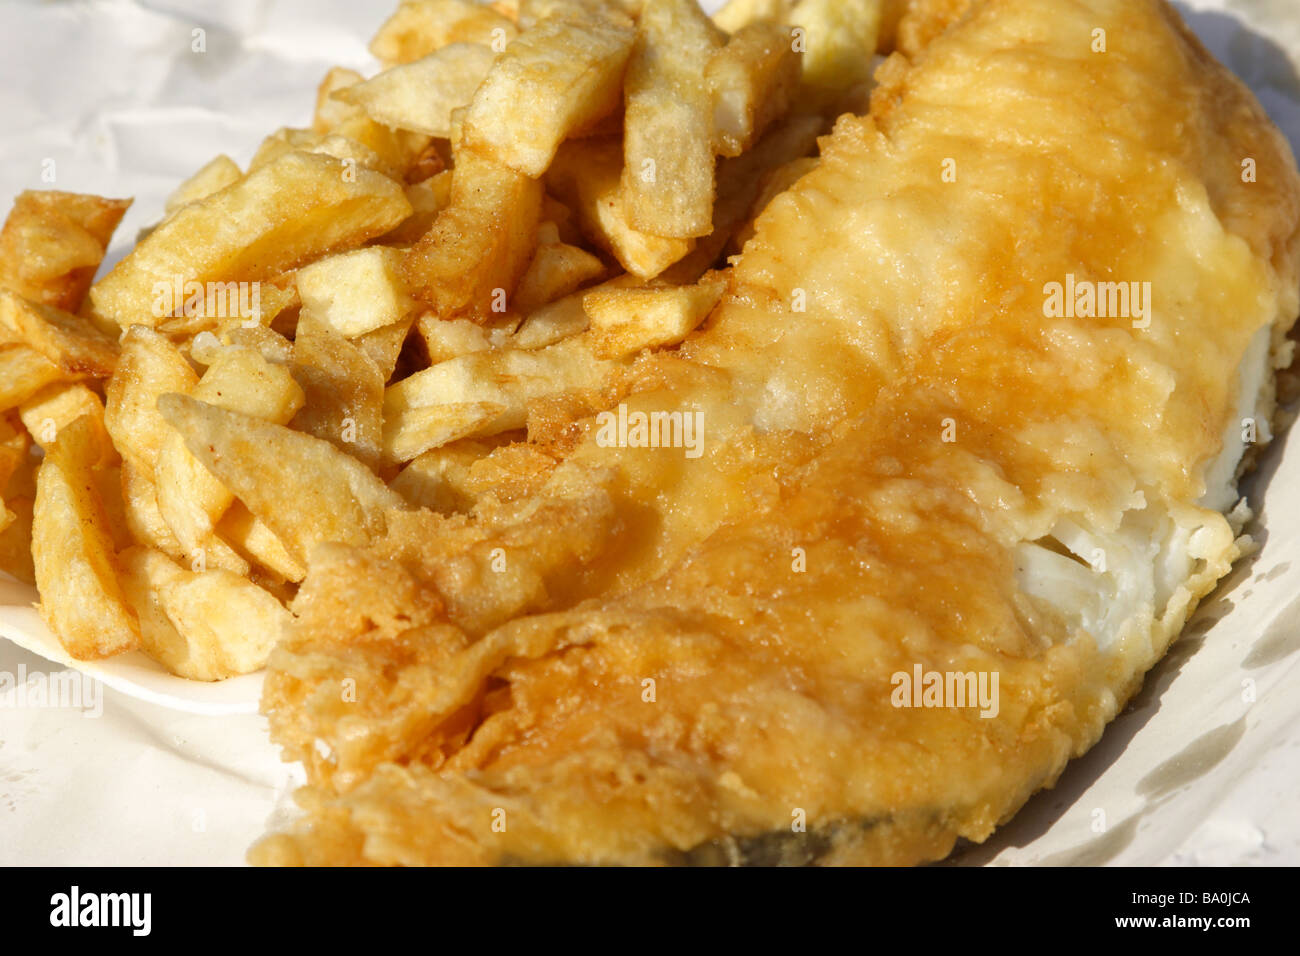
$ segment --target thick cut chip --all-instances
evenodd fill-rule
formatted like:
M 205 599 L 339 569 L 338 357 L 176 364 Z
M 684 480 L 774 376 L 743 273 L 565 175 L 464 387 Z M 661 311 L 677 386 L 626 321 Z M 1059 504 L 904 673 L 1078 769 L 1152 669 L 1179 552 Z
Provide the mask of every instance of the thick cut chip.
M 627 271 L 643 279 L 653 278 L 689 254 L 697 242 L 693 239 L 668 238 L 643 231 L 632 224 L 622 184 L 623 150 L 618 140 L 592 139 L 567 143 L 561 148 L 547 177 L 548 184 L 578 215 L 581 230 L 590 240 L 614 256 Z
M 519 33 L 515 23 L 490 7 L 471 0 L 405 0 L 382 26 L 370 44 L 370 53 L 386 64 L 410 63 L 453 43 L 474 43 L 492 47 L 499 53 Z
M 528 350 L 541 349 L 584 332 L 590 327 L 590 317 L 582 306 L 585 297 L 588 293 L 644 287 L 646 282 L 631 274 L 622 274 L 601 284 L 557 300 L 531 313 L 511 339 L 511 344 L 516 348 Z
M 356 339 L 355 343 L 378 367 L 385 382 L 392 378 L 413 321 L 408 319 L 363 335 Z
M 62 430 L 84 415 L 89 415 L 102 426 L 104 419 L 104 406 L 98 395 L 81 383 L 54 383 L 39 391 L 19 407 L 20 418 L 27 431 L 41 448 L 48 451 Z
M 250 164 L 250 173 L 294 151 L 327 155 L 342 161 L 346 168 L 365 167 L 396 180 L 404 179 L 410 166 L 431 141 L 427 135 L 403 129 L 395 129 L 376 122 L 358 107 L 339 101 L 340 108 L 350 112 L 333 131 L 325 133 L 312 129 L 284 128 L 271 135 L 262 143 Z
M 583 294 L 579 293 L 562 298 L 535 311 L 527 318 L 515 335 L 512 344 L 517 348 L 527 350 L 541 349 L 586 331 L 590 323 L 589 317 L 583 308 Z
M 319 152 L 329 135 L 310 129 L 283 127 L 270 134 L 262 141 L 249 164 L 249 172 L 253 172 L 294 151 Z
M 337 333 L 325 328 L 310 328 L 301 331 L 295 341 L 291 372 L 305 394 L 305 404 L 290 423 L 293 428 L 327 441 L 373 468 L 379 464 L 385 379 L 380 368 L 364 351 Z
M 374 246 L 322 259 L 298 271 L 296 283 L 303 307 L 312 317 L 342 336 L 352 338 L 401 321 L 409 316 L 416 304 L 407 289 L 402 273 L 404 254 L 401 250 Z
M 163 319 L 181 313 L 185 305 L 171 291 L 180 285 L 184 299 L 191 295 L 186 285 L 267 280 L 323 255 L 356 246 L 393 228 L 412 212 L 399 183 L 369 169 L 350 167 L 335 158 L 313 153 L 291 152 L 246 176 L 236 184 L 178 210 L 169 220 L 158 227 L 91 290 L 90 299 L 95 312 L 125 328 L 135 324 L 153 326 Z
M 105 378 L 112 374 L 117 362 L 119 347 L 114 338 L 104 333 L 90 320 L 58 308 L 33 302 L 7 290 L 0 290 L 0 334 L 10 341 L 25 344 L 56 365 L 68 376 Z
M 107 437 L 94 419 L 87 415 L 65 428 L 44 461 L 38 473 L 33 525 L 33 559 L 43 618 L 71 656 L 83 660 L 107 657 L 139 646 L 140 634 L 135 614 L 126 603 L 117 578 L 113 530 L 95 477 L 111 453 Z
M 835 113 L 845 94 L 869 82 L 874 68 L 873 58 L 863 52 L 876 49 L 881 23 L 881 0 L 800 0 L 790 13 L 789 20 L 803 31 L 803 90 L 800 101 L 815 111 Z
M 237 163 L 225 154 L 219 154 L 173 191 L 165 201 L 165 211 L 169 214 L 183 206 L 202 199 L 238 181 L 243 175 Z
M 710 233 L 715 184 L 712 96 L 702 66 L 722 44 L 723 35 L 704 15 L 695 0 L 648 0 L 639 20 L 637 46 L 627 70 L 623 184 L 631 223 L 645 232 L 665 237 L 694 238 Z
M 805 114 L 775 126 L 749 151 L 737 157 L 724 159 L 720 164 L 719 193 L 714 209 L 714 227 L 711 235 L 701 240 L 691 254 L 665 271 L 661 279 L 676 284 L 692 284 L 714 266 L 737 232 L 743 229 L 768 176 L 776 170 L 816 150 L 818 137 L 825 129 L 825 120 L 819 115 Z
M 125 332 L 118 369 L 106 387 L 105 424 L 115 446 L 123 458 L 152 483 L 154 479 L 159 450 L 171 435 L 171 429 L 157 412 L 156 403 L 161 394 L 172 392 L 188 393 L 198 384 L 198 376 L 179 350 L 164 335 L 142 326 L 134 326 Z
M 0 345 L 0 411 L 16 407 L 49 384 L 67 378 L 58 367 L 36 351 L 23 345 Z
M 714 54 L 706 69 L 713 105 L 714 149 L 719 155 L 735 157 L 752 147 L 768 126 L 787 112 L 799 83 L 801 72 L 800 56 L 794 49 L 788 28 L 774 23 L 758 23 L 743 29 L 731 38 L 723 49 Z
M 437 217 L 451 203 L 451 186 L 454 174 L 451 169 L 445 169 L 427 179 L 406 187 L 406 195 L 413 208 L 413 214 L 394 230 L 379 240 L 386 245 L 408 245 L 418 241 L 432 226 Z
M 192 680 L 215 681 L 261 669 L 291 615 L 277 599 L 258 586 L 224 569 L 195 572 L 182 568 L 161 552 L 136 546 L 122 552 L 123 590 L 139 620 L 142 649 L 173 673 Z
M 244 282 L 231 281 L 177 286 L 155 300 L 158 312 L 163 313 L 175 302 L 181 303 L 181 314 L 159 320 L 154 328 L 168 336 L 182 338 L 214 330 L 223 336 L 240 327 L 270 326 L 282 313 L 294 309 L 299 303 L 294 277 L 296 273 L 286 273 L 266 281 Z
M 318 87 L 316 104 L 313 120 L 312 129 L 319 134 L 328 134 L 333 132 L 342 124 L 359 115 L 364 115 L 361 109 L 333 96 L 334 92 L 362 82 L 365 78 L 357 71 L 337 65 L 329 70 Z
M 714 272 L 693 286 L 670 286 L 653 288 L 599 289 L 584 295 L 583 306 L 591 319 L 593 352 L 603 358 L 617 358 L 633 354 L 645 348 L 679 344 L 712 312 L 726 288 L 726 278 Z
M 356 115 L 347 118 L 333 131 L 334 135 L 342 136 L 371 150 L 379 159 L 377 170 L 395 179 L 405 178 L 434 142 L 430 136 L 412 131 L 394 128 L 375 121 L 361 111 Z
M 31 453 L 32 440 L 15 416 L 10 413 L 0 417 L 0 518 L 0 570 L 28 583 L 34 583 L 31 550 L 32 509 L 35 492 L 35 476 L 37 460 Z
M 475 43 L 456 43 L 442 48 L 415 61 L 391 68 L 366 81 L 346 87 L 333 94 L 337 99 L 361 107 L 372 120 L 389 126 L 445 139 L 451 137 L 451 112 L 470 104 L 497 57 L 490 47 Z
M 386 430 L 384 437 L 384 455 L 389 462 L 404 462 L 412 460 L 425 452 L 471 436 L 493 433 L 496 421 L 509 410 L 506 405 L 490 402 L 465 402 L 406 409 L 393 428 Z
M 8 495 L 10 483 L 28 461 L 31 454 L 32 439 L 19 419 L 11 412 L 0 416 L 0 499 Z
M 190 355 L 196 363 L 206 366 L 213 365 L 222 349 L 228 345 L 248 348 L 258 353 L 269 362 L 286 363 L 292 358 L 293 342 L 274 330 L 261 326 L 240 327 L 232 328 L 222 339 L 212 334 L 205 335 L 201 333 L 190 342 Z
M 38 303 L 74 312 L 79 310 L 112 235 L 132 201 L 107 199 L 96 196 L 53 191 L 25 191 L 18 196 L 0 234 L 0 285 Z
M 613 19 L 629 23 L 642 9 L 645 0 L 519 0 L 517 18 L 521 27 L 530 28 L 547 19 L 554 18 L 565 18 L 580 22 L 598 18 Z
M 348 167 L 363 166 L 396 180 L 402 179 L 415 159 L 431 142 L 430 136 L 403 129 L 395 129 L 372 120 L 362 108 L 337 98 L 336 104 L 347 113 L 331 131 L 323 132 L 314 129 L 282 128 L 265 138 L 248 166 L 251 173 L 294 151 L 324 154 L 338 159 Z
M 795 0 L 729 0 L 712 18 L 715 24 L 729 33 L 735 33 L 752 24 L 760 22 L 784 22 Z
M 147 545 L 177 555 L 183 554 L 179 542 L 163 517 L 157 503 L 157 490 L 152 479 L 129 459 L 124 457 L 120 471 L 121 491 L 126 526 L 133 543 Z
M 466 148 L 457 153 L 450 204 L 437 218 L 429 232 L 409 251 L 405 264 L 405 277 L 414 294 L 433 308 L 441 318 L 466 317 L 482 323 L 507 309 L 508 301 L 534 254 L 543 193 L 541 183 Z
M 521 313 L 530 314 L 537 309 L 570 294 L 582 286 L 604 275 L 606 270 L 604 262 L 582 248 L 559 241 L 558 232 L 555 241 L 541 243 L 516 291 L 515 306 Z
M 465 120 L 465 143 L 518 171 L 535 178 L 545 173 L 562 141 L 614 113 L 621 102 L 622 81 L 636 34 L 630 27 L 598 18 L 580 23 L 562 19 L 548 19 L 522 34 L 495 63 L 475 95 Z
M 456 439 L 467 435 L 488 436 L 525 426 L 529 402 L 571 391 L 599 388 L 618 365 L 595 356 L 586 338 L 579 336 L 539 351 L 501 350 L 478 352 L 435 365 L 390 386 L 385 393 L 384 449 L 397 461 L 417 448 L 412 457 L 435 445 L 422 444 L 443 413 L 449 423 L 459 425 L 475 412 L 483 412 L 486 420 Z M 494 406 L 501 410 L 488 418 L 487 411 Z
M 305 566 L 293 558 L 276 535 L 241 502 L 236 500 L 222 518 L 217 528 L 218 536 L 233 548 L 245 559 L 285 581 L 298 583 L 307 575 Z
M 188 451 L 183 436 L 172 434 L 159 451 L 156 470 L 159 509 L 186 553 L 213 550 L 215 526 L 234 499 L 231 491 Z M 246 348 L 228 347 L 222 351 L 201 378 L 192 393 L 198 400 L 279 424 L 287 424 L 304 404 L 304 394 L 287 367 L 267 361 L 258 353 Z M 217 562 L 210 554 L 206 560 Z
M 425 345 L 430 366 L 471 353 L 488 350 L 493 347 L 491 335 L 484 327 L 464 319 L 442 320 L 429 312 L 417 319 L 416 328 Z
M 159 411 L 184 438 L 188 449 L 231 491 L 278 536 L 293 559 L 306 566 L 312 549 L 323 542 L 364 545 L 385 530 L 385 509 L 404 508 L 403 498 L 388 489 L 369 469 L 328 442 L 175 393 L 159 400 Z

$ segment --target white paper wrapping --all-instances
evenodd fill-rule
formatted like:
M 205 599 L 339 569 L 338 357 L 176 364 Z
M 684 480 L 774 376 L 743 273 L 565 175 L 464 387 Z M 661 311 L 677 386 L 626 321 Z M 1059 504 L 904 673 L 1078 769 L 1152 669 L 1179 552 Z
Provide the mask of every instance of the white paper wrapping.
M 1070 766 L 1056 788 L 1039 795 L 986 845 L 961 849 L 953 860 L 962 864 L 1300 864 L 1300 446 L 1279 440 L 1248 487 L 1264 545 L 1226 580 L 1097 747 Z M 138 229 L 156 220 L 171 189 L 219 152 L 245 166 L 261 138 L 279 126 L 308 124 L 317 82 L 332 64 L 374 70 L 365 43 L 394 4 L 322 0 L 73 0 L 57 3 L 21 0 L 0 7 L 0 202 L 29 187 L 136 197 L 109 255 L 110 264 L 125 253 Z M 0 640 L 0 865 L 237 865 L 251 841 L 291 809 L 288 794 L 301 772 L 279 762 L 262 717 L 254 715 L 258 677 L 202 688 L 175 681 L 138 654 L 98 666 L 95 680 L 61 685 L 65 659 L 45 645 L 55 663 Z M 1300 11 L 1294 0 L 1198 0 L 1179 7 L 1211 49 L 1249 83 L 1294 144 L 1300 144 Z M 0 633 L 36 648 L 49 641 L 30 608 L 32 592 L 0 580 Z M 55 705 L 75 690 L 81 707 Z

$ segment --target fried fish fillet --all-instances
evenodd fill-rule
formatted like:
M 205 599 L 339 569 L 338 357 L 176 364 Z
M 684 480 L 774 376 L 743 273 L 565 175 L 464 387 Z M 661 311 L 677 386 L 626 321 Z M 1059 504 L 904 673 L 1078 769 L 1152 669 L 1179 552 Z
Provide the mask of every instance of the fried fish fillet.
M 430 864 L 553 863 L 914 863 L 944 857 L 959 837 L 980 842 L 1094 743 L 1243 548 L 1235 488 L 1250 439 L 1268 440 L 1275 371 L 1291 362 L 1286 336 L 1300 310 L 1300 181 L 1290 149 L 1249 92 L 1205 51 L 1163 0 L 981 0 L 918 4 L 899 30 L 931 40 L 884 62 L 868 116 L 839 118 L 816 167 L 772 202 L 730 276 L 730 291 L 706 326 L 677 351 L 646 356 L 590 406 L 703 413 L 704 453 L 605 446 L 593 414 L 545 450 L 557 462 L 461 516 L 391 512 L 386 536 L 370 548 L 322 548 L 295 606 L 300 620 L 273 655 L 264 701 L 276 740 L 309 770 L 302 820 L 253 848 L 255 863 Z M 895 675 L 926 672 L 998 675 L 996 708 L 897 706 Z

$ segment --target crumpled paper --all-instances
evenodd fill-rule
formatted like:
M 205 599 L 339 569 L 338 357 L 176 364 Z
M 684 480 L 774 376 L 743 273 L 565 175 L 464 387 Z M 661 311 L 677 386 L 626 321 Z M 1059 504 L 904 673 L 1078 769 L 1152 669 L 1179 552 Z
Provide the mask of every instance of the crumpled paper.
M 1072 763 L 1054 789 L 1040 794 L 984 845 L 959 848 L 954 864 L 1300 864 L 1300 618 L 1300 440 L 1278 439 L 1244 489 L 1260 518 L 1248 530 L 1262 543 L 1200 608 L 1184 635 L 1092 751 Z M 137 230 L 157 220 L 170 189 L 221 151 L 245 165 L 263 136 L 280 126 L 308 124 L 317 81 L 332 64 L 374 71 L 365 43 L 389 11 L 388 4 L 358 4 L 341 0 L 237 0 L 213 6 L 196 0 L 25 0 L 0 6 L 0 200 L 28 187 L 136 197 L 110 252 L 110 264 L 126 252 Z M 288 794 L 301 780 L 301 770 L 279 762 L 262 717 L 252 714 L 257 678 L 205 695 L 178 691 L 145 661 L 108 666 L 100 681 L 75 682 L 81 698 L 71 707 L 59 664 L 0 640 L 0 865 L 234 865 L 257 836 L 292 812 Z M 1247 81 L 1295 146 L 1300 147 L 1300 10 L 1293 0 L 1197 0 L 1177 6 L 1210 49 Z M 0 580 L 0 634 L 37 633 L 30 592 Z

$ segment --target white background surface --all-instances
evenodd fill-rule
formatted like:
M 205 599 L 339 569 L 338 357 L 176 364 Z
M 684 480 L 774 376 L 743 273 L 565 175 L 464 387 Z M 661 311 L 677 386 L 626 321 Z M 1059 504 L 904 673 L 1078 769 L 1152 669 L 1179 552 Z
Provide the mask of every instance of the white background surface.
M 1055 790 L 1041 794 L 988 844 L 959 852 L 958 862 L 1175 864 L 1300 863 L 1300 442 L 1299 438 L 1269 454 L 1252 503 L 1263 504 L 1264 549 L 1234 572 L 1095 750 L 1071 766 Z M 317 80 L 333 64 L 373 70 L 365 45 L 391 4 L 333 0 L 238 0 L 216 4 L 190 0 L 9 1 L 0 7 L 0 204 L 24 188 L 54 188 L 136 199 L 109 257 L 120 258 L 138 229 L 157 219 L 170 189 L 220 151 L 245 165 L 263 136 L 280 126 L 308 124 Z M 260 716 L 207 717 L 179 714 L 105 689 L 100 717 L 71 710 L 15 708 L 16 693 L 0 694 L 0 864 L 240 864 L 246 847 L 287 808 L 292 769 L 279 763 Z M 1212 49 L 1250 83 L 1295 145 L 1300 137 L 1300 5 L 1294 0 L 1204 0 L 1182 8 Z M 0 672 L 48 673 L 53 665 L 0 640 Z M 206 30 L 206 53 L 191 52 L 194 29 Z M 41 182 L 42 162 L 55 161 L 56 183 Z M 1255 701 L 1243 700 L 1244 681 L 1254 681 Z

